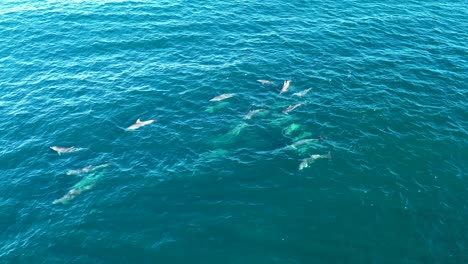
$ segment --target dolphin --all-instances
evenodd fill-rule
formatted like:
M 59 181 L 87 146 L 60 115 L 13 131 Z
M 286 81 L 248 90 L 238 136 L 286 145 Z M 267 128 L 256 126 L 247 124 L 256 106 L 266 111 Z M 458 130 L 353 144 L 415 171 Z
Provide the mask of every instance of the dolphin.
M 140 119 L 137 119 L 135 124 L 132 125 L 127 128 L 129 130 L 135 130 L 139 128 L 152 123 L 157 120 L 155 120 L 153 119 L 145 121 L 141 121 Z
M 282 88 L 280 92 L 280 94 L 281 94 L 287 91 L 289 87 L 291 80 L 285 80 Z
M 307 138 L 313 135 L 312 134 L 311 132 L 302 132 L 302 133 L 295 137 L 294 140 L 299 140 Z M 321 137 L 317 137 L 317 139 L 321 140 L 325 139 L 324 138 L 320 136 Z
M 243 118 L 245 120 L 249 120 L 256 114 L 263 111 L 267 111 L 264 109 L 254 109 L 256 110 L 252 110 L 247 113 Z
M 287 107 L 287 108 L 282 111 L 283 113 L 287 114 L 295 109 L 300 106 L 304 104 L 305 103 L 298 103 L 300 104 L 291 105 Z
M 242 123 L 238 125 L 228 132 L 226 135 L 229 135 L 235 137 L 233 136 L 238 136 L 244 128 L 248 127 L 248 124 L 246 123 Z
M 328 153 L 323 155 L 317 154 L 311 155 L 309 158 L 303 159 L 299 166 L 299 170 L 303 170 L 305 168 L 309 167 L 309 165 L 316 161 L 314 160 L 325 158 L 331 160 L 331 155 L 329 151 Z
M 239 124 L 226 133 L 219 136 L 212 141 L 213 143 L 218 144 L 226 144 L 231 142 L 238 136 L 239 136 L 244 129 L 249 126 L 248 124 L 243 122 L 244 123 Z
M 260 79 L 256 81 L 264 85 L 273 85 L 274 83 L 272 81 Z
M 199 155 L 199 159 L 204 160 L 212 161 L 223 157 L 228 155 L 229 153 L 229 151 L 228 150 L 220 149 L 214 149 L 216 150 L 211 150 L 203 153 Z
M 84 178 L 73 186 L 65 195 L 60 198 L 53 201 L 52 204 L 56 204 L 60 203 L 64 204 L 67 203 L 72 200 L 77 196 L 86 191 L 92 189 L 95 185 L 97 180 L 103 176 L 105 175 L 101 172 L 99 173 L 93 174 L 88 176 Z
M 209 100 L 209 101 L 214 102 L 221 101 L 232 97 L 236 95 L 233 93 L 229 93 L 227 94 L 223 94 L 215 97 Z
M 302 91 L 294 93 L 293 96 L 296 96 L 301 97 L 307 94 L 312 88 L 307 88 L 309 89 L 306 89 Z
M 300 146 L 311 142 L 315 142 L 321 140 L 319 139 L 315 139 L 317 138 L 312 139 L 310 138 L 308 139 L 302 139 L 295 142 L 288 147 L 290 147 L 294 149 L 295 149 Z
M 228 105 L 229 107 L 229 102 L 225 101 L 214 105 L 208 106 L 205 111 L 209 113 L 214 113 L 227 107 Z
M 57 152 L 60 156 L 63 153 L 71 153 L 85 150 L 88 148 L 67 147 L 69 148 L 65 147 L 51 146 L 50 149 Z
M 83 169 L 71 170 L 67 171 L 66 175 L 78 175 L 90 172 L 103 168 L 107 167 L 111 165 L 111 163 L 108 163 L 99 165 L 95 166 L 92 166 L 92 165 L 82 168 Z
M 300 124 L 294 123 L 290 125 L 282 130 L 283 134 L 288 135 L 288 136 L 292 134 L 294 131 L 298 130 L 301 126 Z
M 56 204 L 60 203 L 64 204 L 73 199 L 84 191 L 83 189 L 71 189 L 71 190 L 66 193 L 68 194 L 66 194 L 60 198 L 53 201 L 52 204 Z

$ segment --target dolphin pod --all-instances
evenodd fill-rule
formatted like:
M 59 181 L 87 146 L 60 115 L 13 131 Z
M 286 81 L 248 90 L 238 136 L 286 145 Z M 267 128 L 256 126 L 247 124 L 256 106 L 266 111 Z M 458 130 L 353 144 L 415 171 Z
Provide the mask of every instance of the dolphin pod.
M 102 169 L 112 165 L 109 163 L 94 166 L 90 165 L 80 169 L 71 170 L 67 171 L 66 175 L 77 175 L 86 174 L 79 182 L 72 186 L 66 194 L 59 198 L 53 201 L 53 204 L 65 204 L 74 199 L 81 194 L 91 189 L 95 186 L 99 179 L 105 175 Z M 283 135 L 292 138 L 294 133 L 293 143 L 283 148 L 291 148 L 300 153 L 299 148 L 303 146 L 309 148 L 309 143 L 322 140 L 319 138 L 310 138 L 312 133 L 303 130 L 298 123 L 293 123 L 282 130 Z M 217 139 L 219 143 L 230 143 L 235 138 L 239 136 L 243 130 L 249 126 L 245 121 L 236 126 Z M 222 103 L 213 104 L 205 111 L 214 112 L 226 106 L 230 103 L 223 101 L 237 95 L 234 93 L 226 93 L 214 97 L 209 100 L 211 102 L 220 102 Z M 302 160 L 299 166 L 299 171 L 307 168 L 318 159 L 331 159 L 331 152 L 325 154 L 314 154 Z M 90 148 L 52 146 L 49 148 L 61 155 L 65 153 L 72 153 L 88 149 Z M 203 154 L 199 158 L 209 160 L 228 155 L 228 150 L 218 149 Z M 138 118 L 135 123 L 127 127 L 127 130 L 136 130 L 144 126 L 151 124 L 157 120 L 153 119 L 143 121 Z M 241 119 L 250 120 L 253 116 L 271 112 L 262 108 L 251 110 Z M 287 114 L 306 103 L 302 102 L 301 103 L 293 104 L 282 110 L 282 114 Z M 290 87 L 291 80 L 285 80 L 279 94 L 287 92 Z M 303 97 L 313 89 L 309 88 L 307 89 L 293 93 L 292 96 L 299 97 Z M 293 120 L 290 116 L 278 114 L 276 119 L 286 119 L 282 121 L 289 122 Z M 263 85 L 275 85 L 271 80 L 258 79 L 257 81 Z M 282 122 L 280 126 L 286 125 Z

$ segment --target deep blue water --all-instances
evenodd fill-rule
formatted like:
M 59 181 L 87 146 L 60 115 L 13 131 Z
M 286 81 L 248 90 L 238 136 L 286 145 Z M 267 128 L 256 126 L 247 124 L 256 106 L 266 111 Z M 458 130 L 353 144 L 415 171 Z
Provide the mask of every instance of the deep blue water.
M 0 263 L 403 263 L 468 263 L 468 3 L 464 1 L 250 1 L 68 1 L 5 0 L 0 3 Z M 324 157 L 330 151 L 331 159 L 319 158 L 300 171 L 298 164 L 315 153 Z M 58 155 L 50 146 L 84 148 L 79 151 Z M 157 121 L 136 130 L 126 129 L 138 119 Z M 234 96 L 219 102 L 209 102 L 213 97 L 231 92 Z M 320 139 L 294 148 L 289 146 L 301 139 Z M 74 196 L 66 203 L 55 202 L 71 190 Z M 280 94 L 284 80 L 292 80 L 288 91 Z M 246 120 L 243 116 L 254 109 L 265 109 Z M 284 108 L 300 103 L 304 104 L 284 115 Z M 302 98 L 293 94 L 310 88 Z M 274 84 L 261 84 L 258 80 L 269 80 Z

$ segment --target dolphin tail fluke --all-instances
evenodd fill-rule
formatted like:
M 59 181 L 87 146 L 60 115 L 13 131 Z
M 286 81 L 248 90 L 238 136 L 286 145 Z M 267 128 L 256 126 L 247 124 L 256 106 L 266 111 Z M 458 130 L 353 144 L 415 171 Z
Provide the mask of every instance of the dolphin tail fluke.
M 326 157 L 329 161 L 332 160 L 331 152 L 329 151 L 326 156 Z

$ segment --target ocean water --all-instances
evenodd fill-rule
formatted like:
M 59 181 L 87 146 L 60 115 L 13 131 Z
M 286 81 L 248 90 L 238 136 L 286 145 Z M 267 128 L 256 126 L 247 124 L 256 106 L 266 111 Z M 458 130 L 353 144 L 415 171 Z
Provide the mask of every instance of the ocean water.
M 158 1 L 94 0 L 70 1 L 2 0 L 0 10 L 0 263 L 411 263 L 468 263 L 468 6 L 466 1 L 327 1 L 250 1 Z M 84 148 L 79 151 L 58 155 L 50 146 Z M 136 130 L 126 129 L 138 119 L 157 121 Z M 299 163 L 312 155 L 323 155 L 303 169 L 299 171 Z M 234 96 L 219 102 L 210 101 L 213 97 L 231 92 Z M 288 92 L 279 94 L 284 80 L 292 80 Z M 294 104 L 303 104 L 286 115 L 282 110 Z M 302 139 L 318 139 L 295 147 L 290 145 Z M 243 118 L 250 110 L 265 109 L 248 119 Z M 310 88 L 302 98 L 293 94 Z M 273 84 L 261 84 L 258 79 L 270 80 Z

